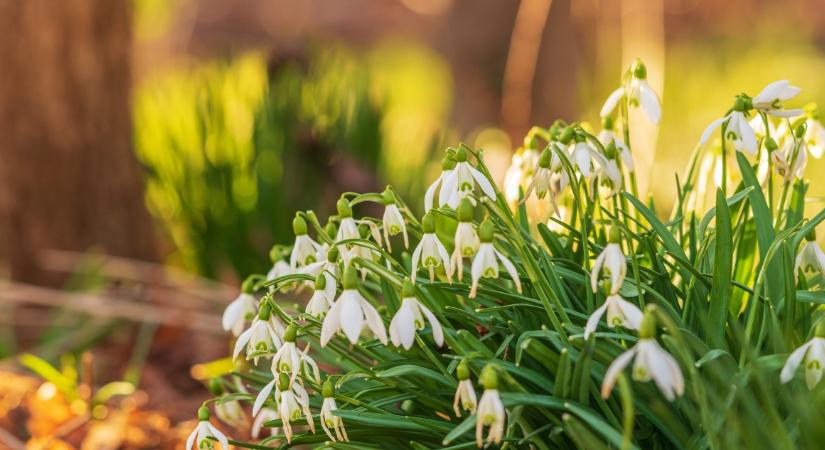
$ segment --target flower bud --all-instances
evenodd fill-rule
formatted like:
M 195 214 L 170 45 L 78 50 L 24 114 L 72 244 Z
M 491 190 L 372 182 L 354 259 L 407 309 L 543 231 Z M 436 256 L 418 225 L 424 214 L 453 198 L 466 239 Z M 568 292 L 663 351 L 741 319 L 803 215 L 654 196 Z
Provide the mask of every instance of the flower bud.
M 324 290 L 326 286 L 326 278 L 324 274 L 320 273 L 316 276 L 315 281 L 315 290 Z
M 296 325 L 292 324 L 289 324 L 284 332 L 284 337 L 283 335 L 284 342 L 294 342 L 296 341 L 298 329 Z
M 462 360 L 457 367 L 456 372 L 458 380 L 461 381 L 466 380 L 470 378 L 470 371 L 468 362 L 466 360 Z
M 569 144 L 574 137 L 574 129 L 570 126 L 565 126 L 561 131 L 558 138 L 559 142 L 565 145 Z
M 337 262 L 340 255 L 340 250 L 335 246 L 329 248 L 327 252 L 327 260 L 331 263 L 335 263 Z
M 479 226 L 479 238 L 482 243 L 488 243 L 493 242 L 495 229 L 494 225 L 489 218 L 485 218 Z
M 448 155 L 443 158 L 442 161 L 442 171 L 453 170 L 451 169 L 455 168 L 457 162 L 453 156 L 448 154 Z
M 415 295 L 415 285 L 408 279 L 404 279 L 404 281 L 402 287 L 402 298 L 407 298 L 414 297 Z
M 208 389 L 213 396 L 219 396 L 223 394 L 224 390 L 222 384 L 218 378 L 211 378 L 208 383 Z
M 474 208 L 472 203 L 469 198 L 465 197 L 460 201 L 457 211 L 457 218 L 459 222 L 468 222 L 472 221 L 474 213 Z
M 435 216 L 431 213 L 426 213 L 422 219 L 422 229 L 424 233 L 435 233 Z
M 386 205 L 396 204 L 396 199 L 395 195 L 388 185 L 387 188 L 383 191 L 381 195 L 383 204 Z
M 480 376 L 479 380 L 482 385 L 485 389 L 498 389 L 498 378 L 495 367 L 491 364 L 487 364 L 483 369 Z
M 344 197 L 338 200 L 336 207 L 337 207 L 338 214 L 340 218 L 345 218 L 352 217 L 352 211 L 351 207 L 349 203 Z
M 325 398 L 330 398 L 334 396 L 335 392 L 335 387 L 331 377 L 328 377 L 325 381 L 322 386 L 322 396 Z
M 337 227 L 334 222 L 328 221 L 325 227 L 325 233 L 330 240 L 334 240 L 336 238 L 337 232 Z
M 210 417 L 209 408 L 204 405 L 205 406 L 201 406 L 198 410 L 197 416 L 199 421 L 209 421 Z
M 642 80 L 646 79 L 647 74 L 646 67 L 640 60 L 636 60 L 634 64 L 633 77 L 637 79 Z
M 772 137 L 768 136 L 765 139 L 764 144 L 766 148 L 769 152 L 772 152 L 778 149 L 778 145 Z
M 288 374 L 284 372 L 280 372 L 278 376 L 278 389 L 282 392 L 288 391 L 290 387 L 290 378 Z
M 358 273 L 351 263 L 345 268 L 343 276 L 343 286 L 344 290 L 348 290 L 357 289 L 358 283 Z
M 456 158 L 457 162 L 461 163 L 467 161 L 467 154 L 465 149 L 463 148 L 459 148 L 456 153 Z
M 614 126 L 614 120 L 612 116 L 607 116 L 602 119 L 602 128 L 606 130 L 613 130 Z
M 618 151 L 615 144 L 615 141 L 611 140 L 605 148 L 605 157 L 610 160 L 614 160 L 616 159 L 618 155 Z
M 261 306 L 258 312 L 258 318 L 262 321 L 267 321 L 270 319 L 271 313 L 271 308 L 268 303 L 264 302 Z
M 269 253 L 270 259 L 272 263 L 274 263 L 282 259 L 283 257 L 283 253 L 280 245 L 276 245 L 271 248 L 271 249 Z
M 293 221 L 293 231 L 296 236 L 305 235 L 308 233 L 306 221 L 300 216 L 296 215 Z

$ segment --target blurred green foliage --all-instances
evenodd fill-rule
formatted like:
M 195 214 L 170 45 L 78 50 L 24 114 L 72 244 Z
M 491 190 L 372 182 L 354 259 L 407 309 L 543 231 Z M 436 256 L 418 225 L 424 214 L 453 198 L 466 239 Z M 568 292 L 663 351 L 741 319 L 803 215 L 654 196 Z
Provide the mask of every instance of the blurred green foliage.
M 338 192 L 353 188 L 348 180 L 353 176 L 379 190 L 390 180 L 402 194 L 419 193 L 424 187 L 420 171 L 443 141 L 440 130 L 449 112 L 451 85 L 449 73 L 441 59 L 422 47 L 396 43 L 386 44 L 360 55 L 338 48 L 313 53 L 308 62 L 278 60 L 268 69 L 265 56 L 252 54 L 152 76 L 138 87 L 134 104 L 134 133 L 136 153 L 146 169 L 146 203 L 174 244 L 170 262 L 216 278 L 228 267 L 240 276 L 259 271 L 269 263 L 264 250 L 274 243 L 291 242 L 290 218 L 296 209 L 306 205 L 332 206 Z

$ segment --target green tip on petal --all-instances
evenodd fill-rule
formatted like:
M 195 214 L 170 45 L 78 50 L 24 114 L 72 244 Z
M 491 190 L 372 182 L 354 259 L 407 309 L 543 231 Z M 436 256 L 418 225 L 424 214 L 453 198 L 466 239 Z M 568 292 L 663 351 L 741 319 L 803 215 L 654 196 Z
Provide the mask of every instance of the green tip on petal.
M 283 372 L 280 372 L 278 378 L 278 389 L 282 392 L 289 390 L 290 386 L 290 378 L 288 374 Z
M 205 406 L 201 406 L 198 410 L 197 416 L 199 421 L 209 421 L 210 417 L 209 408 L 204 405 Z
M 349 203 L 344 197 L 338 200 L 336 207 L 337 207 L 338 214 L 340 218 L 345 218 L 352 217 L 352 211 L 351 207 Z
M 296 325 L 292 324 L 291 324 L 289 325 L 288 325 L 284 333 L 284 334 L 283 338 L 285 342 L 294 342 L 296 341 L 298 329 Z
M 305 235 L 308 233 L 306 221 L 300 216 L 296 215 L 296 216 L 293 220 L 293 231 L 296 236 Z
M 457 213 L 457 217 L 459 222 L 468 222 L 472 221 L 474 214 L 474 207 L 471 200 L 465 196 L 460 202 L 458 208 Z
M 498 378 L 494 364 L 487 364 L 483 369 L 480 376 L 479 380 L 482 385 L 486 389 L 498 389 Z
M 489 218 L 485 218 L 479 226 L 479 237 L 480 241 L 484 243 L 488 243 L 493 242 L 495 229 L 494 225 Z
M 415 295 L 415 285 L 409 279 L 405 279 L 402 286 L 402 298 L 407 298 L 414 297 Z
M 607 146 L 605 148 L 605 156 L 610 160 L 615 160 L 618 154 L 618 150 L 616 147 L 615 142 L 611 140 Z
M 348 290 L 357 289 L 358 285 L 358 273 L 351 263 L 345 268 L 343 276 L 343 286 L 344 290 Z
M 326 278 L 324 274 L 320 273 L 316 276 L 315 281 L 315 290 L 324 290 L 326 287 Z
M 463 148 L 459 148 L 456 152 L 456 158 L 457 162 L 461 163 L 467 161 L 467 154 L 465 149 Z
M 336 263 L 337 262 L 340 255 L 340 250 L 336 247 L 332 246 L 334 247 L 330 247 L 327 253 L 327 260 L 332 263 Z
M 335 392 L 335 387 L 332 378 L 328 377 L 325 381 L 322 386 L 322 396 L 325 398 L 330 398 L 334 396 Z
M 457 367 L 456 374 L 459 381 L 463 381 L 470 378 L 470 371 L 469 364 L 466 360 L 462 360 Z
M 433 213 L 426 213 L 422 219 L 422 229 L 425 234 L 431 233 L 435 233 L 435 217 Z

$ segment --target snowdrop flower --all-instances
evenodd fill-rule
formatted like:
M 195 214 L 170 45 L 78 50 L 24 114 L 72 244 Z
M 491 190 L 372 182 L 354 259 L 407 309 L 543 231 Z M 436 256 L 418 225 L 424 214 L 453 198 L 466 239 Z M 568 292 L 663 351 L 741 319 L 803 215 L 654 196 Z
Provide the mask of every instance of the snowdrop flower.
M 270 305 L 264 304 L 249 329 L 248 329 L 237 338 L 233 353 L 233 359 L 238 357 L 241 352 L 245 350 L 248 359 L 252 359 L 256 365 L 260 356 L 272 354 L 276 348 L 281 347 L 281 340 L 277 331 L 273 325 Z
M 241 294 L 233 302 L 228 305 L 223 314 L 222 319 L 222 326 L 225 331 L 231 331 L 234 336 L 239 336 L 244 330 L 246 321 L 252 319 L 257 311 L 257 301 L 253 294 L 252 282 L 245 283 Z
M 780 374 L 780 379 L 782 383 L 787 383 L 792 380 L 797 370 L 801 364 L 804 364 L 806 384 L 810 391 L 820 382 L 825 368 L 825 323 L 821 319 L 815 328 L 815 336 L 810 340 L 792 352 L 788 358 Z
M 790 180 L 794 178 L 802 178 L 804 175 L 804 170 L 807 164 L 807 152 L 805 142 L 800 142 L 798 146 L 793 141 L 788 140 L 786 144 L 782 150 L 775 150 L 771 152 L 771 158 L 774 167 L 777 173 L 786 180 Z M 771 141 L 766 140 L 766 144 Z
M 556 190 L 554 189 L 553 176 L 558 167 L 554 169 L 551 164 L 554 158 L 558 159 L 548 147 L 542 152 L 535 169 L 534 174 L 525 194 L 525 198 L 528 198 L 535 189 L 537 198 L 542 199 L 546 196 L 548 192 L 551 192 L 551 199 L 555 204 L 554 198 L 556 194 Z
M 461 417 L 461 410 L 467 411 L 471 414 L 475 412 L 477 407 L 477 398 L 475 390 L 470 377 L 470 372 L 468 364 L 465 359 L 457 367 L 456 373 L 459 381 L 454 398 L 453 407 L 456 417 Z
M 612 114 L 621 99 L 627 98 L 629 106 L 635 107 L 640 106 L 651 123 L 655 125 L 658 124 L 661 116 L 661 108 L 658 96 L 648 83 L 646 77 L 646 67 L 642 62 L 636 60 L 631 68 L 631 76 L 629 81 L 626 86 L 619 87 L 609 95 L 600 112 L 600 117 L 606 117 Z
M 522 290 L 519 276 L 514 264 L 500 252 L 496 250 L 493 244 L 494 236 L 494 224 L 487 218 L 481 224 L 479 228 L 480 246 L 473 260 L 471 272 L 472 274 L 472 283 L 469 297 L 474 299 L 481 278 L 497 278 L 499 274 L 499 261 L 503 265 L 515 284 L 518 292 L 521 294 Z
M 327 313 L 330 308 L 334 298 L 329 297 L 326 291 L 326 277 L 322 274 L 317 274 L 315 282 L 315 289 L 312 296 L 307 303 L 305 309 L 306 314 L 316 318 L 321 318 Z
M 617 294 L 621 286 L 626 275 L 627 267 L 625 257 L 621 249 L 619 231 L 616 227 L 611 227 L 608 233 L 608 243 L 595 261 L 591 271 L 591 287 L 593 292 L 598 291 L 598 281 L 602 271 L 606 271 L 610 278 L 610 295 Z
M 733 111 L 722 118 L 712 121 L 704 131 L 700 139 L 700 145 L 705 145 L 714 131 L 725 123 L 726 125 L 724 138 L 732 141 L 736 150 L 745 152 L 752 156 L 757 152 L 758 144 L 755 133 L 747 118 L 746 113 L 751 108 L 750 104 L 750 100 L 747 96 L 740 95 L 736 99 Z
M 460 282 L 463 277 L 463 258 L 468 258 L 473 256 L 480 246 L 480 241 L 478 235 L 472 222 L 473 214 L 473 205 L 469 199 L 465 198 L 460 201 L 457 211 L 458 222 L 454 242 L 454 251 L 451 256 L 450 265 L 451 272 L 456 273 Z
M 424 328 L 425 322 L 425 317 L 430 324 L 434 341 L 439 347 L 443 345 L 444 336 L 442 328 L 435 315 L 415 297 L 415 288 L 411 281 L 405 279 L 402 290 L 402 302 L 400 307 L 391 321 L 389 331 L 392 343 L 396 346 L 403 346 L 404 350 L 409 350 L 412 346 L 416 335 L 416 331 Z
M 271 369 L 272 373 L 277 376 L 278 372 L 289 374 L 292 381 L 301 373 L 314 379 L 316 383 L 320 383 L 320 373 L 316 362 L 308 355 L 309 343 L 302 353 L 296 347 L 297 328 L 294 324 L 290 324 L 286 329 L 283 338 L 284 341 L 280 348 L 272 358 Z
M 601 186 L 606 186 L 608 189 L 608 196 L 617 194 L 621 189 L 623 182 L 623 178 L 615 159 L 607 159 L 604 164 L 596 169 L 595 174 L 591 179 L 591 188 L 589 194 L 593 199 Z M 616 151 L 612 144 L 607 148 L 612 150 L 607 150 L 614 152 Z
M 310 237 L 309 238 L 306 221 L 301 217 L 296 215 L 293 221 L 293 230 L 295 235 L 295 239 L 290 258 L 290 268 L 294 271 L 299 268 L 315 262 L 316 258 L 316 253 L 321 246 Z
M 357 224 L 353 216 L 352 209 L 349 203 L 345 198 L 340 198 L 337 203 L 337 210 L 340 221 L 335 240 L 335 242 L 340 242 L 344 240 L 357 239 L 361 237 Z
M 340 251 L 337 247 L 330 247 L 324 258 L 314 263 L 305 266 L 299 273 L 317 277 L 322 275 L 325 280 L 323 290 L 325 296 L 331 303 L 335 296 L 337 288 L 338 262 Z
M 658 344 L 655 338 L 655 320 L 651 312 L 645 311 L 639 331 L 639 341 L 634 347 L 618 356 L 610 365 L 605 374 L 601 389 L 601 394 L 603 398 L 609 397 L 618 376 L 625 367 L 635 358 L 632 374 L 632 378 L 637 381 L 646 382 L 652 379 L 665 397 L 670 401 L 684 394 L 684 381 L 682 373 L 676 360 Z
M 488 445 L 492 443 L 500 444 L 503 437 L 504 428 L 506 417 L 506 412 L 498 391 L 498 379 L 493 366 L 488 364 L 483 370 L 480 379 L 481 383 L 485 389 L 478 405 L 476 419 L 476 442 L 479 448 L 484 445 L 482 437 L 483 429 L 486 425 L 490 427 L 486 441 Z
M 293 436 L 291 421 L 297 420 L 303 415 L 306 419 L 312 433 L 315 432 L 314 422 L 309 406 L 309 397 L 305 389 L 298 384 L 293 382 L 288 375 L 284 373 L 280 373 L 277 377 L 262 390 L 262 394 L 265 392 L 264 398 L 268 397 L 277 380 L 277 388 L 275 393 L 278 417 L 282 420 L 284 433 L 289 443 Z
M 253 422 L 250 432 L 250 436 L 254 439 L 258 439 L 265 423 L 279 419 L 277 413 L 271 409 L 264 408 L 258 413 Z M 269 433 L 271 437 L 279 433 L 279 429 L 276 427 L 269 427 Z
M 594 148 L 587 142 L 584 136 L 576 135 L 571 154 L 571 161 L 579 170 L 584 178 L 589 178 L 594 167 L 597 166 L 602 166 L 606 163 L 606 159 Z
M 425 211 L 429 211 L 434 207 L 433 203 L 437 189 L 438 191 L 439 206 L 447 205 L 454 209 L 458 204 L 459 200 L 456 190 L 452 188 L 455 181 L 453 176 L 456 165 L 456 160 L 449 154 L 442 159 L 442 172 L 438 178 L 429 186 L 425 194 Z
M 787 80 L 778 80 L 767 85 L 760 93 L 753 97 L 751 103 L 754 108 L 777 117 L 793 118 L 801 114 L 802 110 L 798 109 L 784 110 L 781 102 L 789 100 L 798 95 L 801 89 L 795 86 L 790 85 Z
M 458 199 L 468 196 L 474 192 L 475 185 L 478 184 L 482 193 L 494 201 L 496 200 L 496 194 L 493 186 L 485 175 L 471 165 L 467 160 L 467 154 L 465 148 L 459 148 L 456 153 L 456 166 L 450 176 L 452 180 L 449 185 L 450 190 L 448 195 L 452 198 L 454 196 Z M 453 209 L 458 205 L 450 204 Z
M 450 257 L 445 247 L 439 240 L 435 232 L 435 216 L 428 212 L 422 219 L 422 227 L 423 235 L 418 245 L 415 249 L 412 256 L 412 281 L 415 282 L 418 268 L 423 267 L 428 269 L 431 282 L 435 280 L 435 269 L 440 266 L 444 266 L 449 283 L 452 282 L 452 274 L 450 261 Z
M 344 289 L 339 298 L 335 301 L 323 322 L 320 339 L 321 345 L 325 346 L 337 332 L 342 331 L 353 345 L 357 343 L 365 324 L 381 342 L 386 345 L 387 341 L 386 330 L 379 313 L 357 290 L 357 273 L 352 266 L 348 266 L 344 272 L 343 281 Z
M 323 430 L 331 440 L 335 442 L 340 441 L 347 441 L 349 440 L 341 417 L 335 415 L 333 412 L 338 409 L 334 397 L 335 392 L 333 383 L 331 379 L 327 379 L 324 383 L 322 387 L 323 402 L 319 417 Z
M 518 150 L 512 157 L 511 164 L 508 168 L 503 181 L 505 198 L 511 205 L 519 201 L 520 190 L 528 185 L 532 179 L 536 165 L 539 159 L 539 154 L 534 148 L 529 147 Z
M 208 438 L 215 438 L 220 444 L 222 450 L 229 450 L 229 445 L 227 437 L 218 429 L 210 423 L 210 414 L 207 406 L 201 406 L 198 412 L 199 425 L 189 435 L 186 442 L 185 450 L 191 450 L 195 444 L 195 449 L 204 450 L 214 448 L 214 441 Z
M 394 236 L 400 233 L 403 235 L 405 249 L 409 248 L 409 241 L 404 219 L 396 203 L 396 199 L 394 194 L 388 187 L 382 194 L 382 198 L 385 205 L 385 210 L 383 216 L 383 226 L 384 240 L 387 246 L 387 249 L 391 252 L 390 236 Z
M 635 165 L 630 150 L 620 137 L 615 134 L 614 127 L 614 121 L 612 117 L 608 116 L 603 118 L 602 122 L 603 128 L 599 133 L 598 138 L 604 147 L 608 146 L 612 143 L 618 151 L 619 156 L 621 159 L 623 167 L 631 172 L 635 171 Z
M 247 422 L 247 417 L 239 400 L 232 400 L 222 399 L 215 404 L 215 414 L 219 420 L 235 428 L 239 428 Z M 209 391 L 216 397 L 221 397 L 224 393 L 224 389 L 219 379 L 211 379 L 208 384 Z M 238 380 L 235 376 L 236 386 L 239 392 L 247 393 L 245 388 Z
M 584 338 L 588 339 L 591 334 L 596 331 L 599 322 L 602 316 L 607 312 L 607 323 L 609 327 L 614 328 L 617 326 L 621 326 L 625 328 L 637 330 L 641 324 L 643 313 L 637 306 L 625 300 L 620 296 L 616 294 L 612 294 L 607 297 L 603 305 L 594 311 L 587 321 L 584 332 Z
M 795 271 L 797 274 L 801 271 L 805 273 L 811 272 L 825 274 L 825 255 L 822 250 L 816 242 L 815 230 L 811 230 L 806 237 L 806 242 L 797 256 L 795 264 Z
M 283 276 L 292 274 L 293 273 L 289 263 L 281 259 L 279 259 L 274 261 L 273 266 L 267 273 L 267 281 L 271 281 Z

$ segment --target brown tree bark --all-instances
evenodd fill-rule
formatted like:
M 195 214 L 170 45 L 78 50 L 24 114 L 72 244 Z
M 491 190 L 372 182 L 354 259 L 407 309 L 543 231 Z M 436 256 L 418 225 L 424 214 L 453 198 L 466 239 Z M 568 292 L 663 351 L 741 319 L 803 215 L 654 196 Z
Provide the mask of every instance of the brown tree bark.
M 131 148 L 131 125 L 129 101 L 131 78 L 131 13 L 129 0 L 0 0 L 0 259 L 11 278 L 32 282 L 56 281 L 39 267 L 38 259 L 43 249 L 94 250 L 122 256 L 152 260 L 157 254 L 151 219 L 144 206 L 139 168 Z

